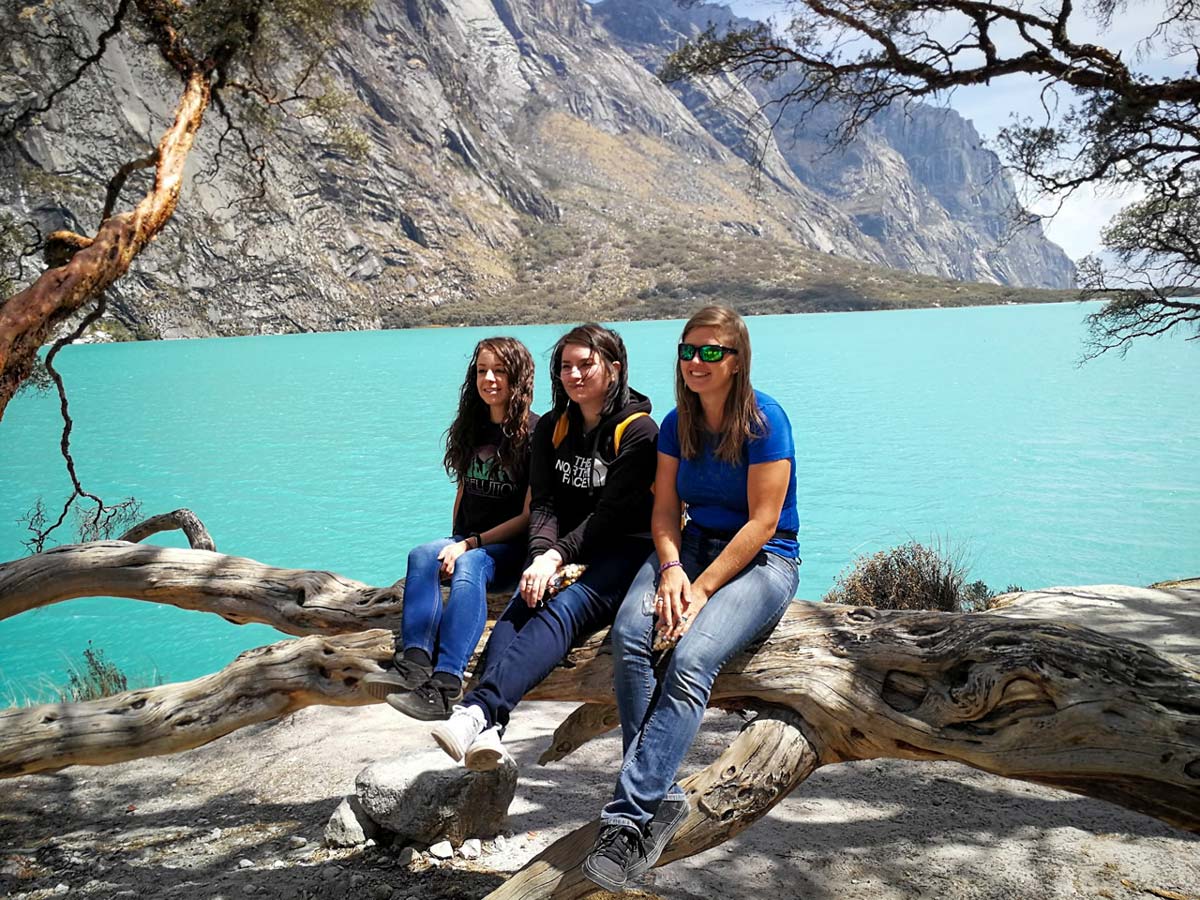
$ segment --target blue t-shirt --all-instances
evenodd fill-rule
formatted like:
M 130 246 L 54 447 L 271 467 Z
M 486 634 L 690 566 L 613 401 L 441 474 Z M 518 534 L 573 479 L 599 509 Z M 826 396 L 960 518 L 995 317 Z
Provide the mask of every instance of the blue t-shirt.
M 677 491 L 680 498 L 686 504 L 689 518 L 702 528 L 727 533 L 738 531 L 749 519 L 747 491 L 749 465 L 788 459 L 792 462 L 787 491 L 777 527 L 777 531 L 798 532 L 799 518 L 796 502 L 796 485 L 793 435 L 789 419 L 776 400 L 756 390 L 755 397 L 766 423 L 766 432 L 762 437 L 747 440 L 740 464 L 731 464 L 715 458 L 716 439 L 710 435 L 699 457 L 691 460 L 680 457 L 677 409 L 672 409 L 661 423 L 657 450 L 678 459 Z M 763 548 L 787 558 L 799 558 L 798 541 L 776 535 Z

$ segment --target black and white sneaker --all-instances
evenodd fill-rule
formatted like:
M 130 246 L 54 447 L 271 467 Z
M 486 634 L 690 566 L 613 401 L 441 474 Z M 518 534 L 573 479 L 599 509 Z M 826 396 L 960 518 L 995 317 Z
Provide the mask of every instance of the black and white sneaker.
M 624 891 L 633 879 L 633 869 L 645 860 L 646 848 L 642 836 L 636 828 L 621 824 L 602 824 L 599 833 L 591 851 L 582 864 L 582 873 L 592 882 L 608 892 L 618 893 Z
M 385 701 L 395 694 L 414 690 L 426 683 L 433 674 L 432 666 L 404 658 L 401 653 L 396 653 L 393 659 L 393 668 L 379 673 L 370 673 L 363 678 L 363 687 L 370 696 Z
M 644 837 L 645 855 L 635 863 L 630 872 L 630 878 L 635 879 L 639 878 L 655 865 L 667 845 L 691 812 L 687 797 L 663 799 L 653 819 L 647 827 L 647 832 Z
M 388 705 L 407 716 L 424 721 L 443 721 L 449 719 L 453 708 L 463 697 L 461 682 L 454 685 L 441 684 L 435 679 L 429 680 L 414 690 L 392 693 L 385 698 Z

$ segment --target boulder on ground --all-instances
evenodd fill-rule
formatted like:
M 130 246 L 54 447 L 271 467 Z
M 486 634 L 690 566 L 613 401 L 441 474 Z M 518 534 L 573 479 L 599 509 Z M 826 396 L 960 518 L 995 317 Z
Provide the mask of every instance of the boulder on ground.
M 345 797 L 331 816 L 324 833 L 325 843 L 332 847 L 347 847 L 360 845 L 375 837 L 379 832 L 379 828 L 363 808 L 356 796 Z
M 356 778 L 357 797 L 366 813 L 374 822 L 404 839 L 429 844 L 445 839 L 457 846 L 470 837 L 492 837 L 500 832 L 515 792 L 518 768 L 511 761 L 492 772 L 472 772 L 454 763 L 439 750 L 426 753 L 377 761 L 363 770 Z

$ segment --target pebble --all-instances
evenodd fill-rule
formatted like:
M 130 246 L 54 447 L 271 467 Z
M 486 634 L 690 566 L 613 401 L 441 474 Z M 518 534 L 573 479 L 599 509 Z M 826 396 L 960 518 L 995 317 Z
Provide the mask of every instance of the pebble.
M 502 852 L 507 848 L 508 841 L 504 834 L 497 834 L 493 841 L 493 845 L 497 851 Z
M 254 867 L 254 862 L 248 859 L 244 858 L 239 860 L 237 864 L 237 869 L 246 869 Z
M 411 865 L 415 857 L 415 851 L 410 845 L 399 851 L 395 859 L 396 865 L 406 867 Z
M 248 895 L 252 895 L 257 894 L 259 890 L 258 886 L 252 884 L 248 884 L 243 887 L 243 894 Z
M 289 847 L 296 849 L 304 847 L 308 844 L 307 838 L 297 835 L 293 835 L 288 838 L 288 843 Z
M 392 888 L 390 884 L 381 882 L 373 885 L 370 891 L 371 896 L 376 900 L 388 900 L 392 894 Z
M 454 850 L 449 841 L 444 840 L 432 845 L 429 849 L 430 856 L 443 860 L 452 858 L 454 854 Z
M 458 850 L 461 856 L 466 859 L 478 859 L 482 853 L 481 842 L 478 838 L 472 838 L 465 841 Z
M 55 895 L 64 895 L 70 892 L 70 887 L 64 883 L 58 883 L 51 892 Z
M 323 880 L 330 881 L 338 877 L 340 870 L 338 867 L 334 866 L 335 867 L 323 868 L 321 871 L 321 877 Z
M 360 873 L 353 873 L 350 878 L 350 884 L 351 888 L 360 888 L 366 881 L 366 876 Z

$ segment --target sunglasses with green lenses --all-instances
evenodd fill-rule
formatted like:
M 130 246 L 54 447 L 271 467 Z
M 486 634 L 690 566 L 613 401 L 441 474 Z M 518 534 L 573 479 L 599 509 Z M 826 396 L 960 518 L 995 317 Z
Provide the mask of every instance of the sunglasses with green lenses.
M 721 345 L 712 344 L 696 345 L 688 343 L 679 343 L 678 348 L 678 358 L 682 361 L 691 361 L 698 353 L 701 362 L 712 363 L 720 362 L 728 354 L 738 354 L 737 349 Z

